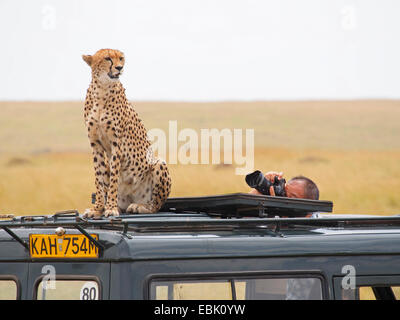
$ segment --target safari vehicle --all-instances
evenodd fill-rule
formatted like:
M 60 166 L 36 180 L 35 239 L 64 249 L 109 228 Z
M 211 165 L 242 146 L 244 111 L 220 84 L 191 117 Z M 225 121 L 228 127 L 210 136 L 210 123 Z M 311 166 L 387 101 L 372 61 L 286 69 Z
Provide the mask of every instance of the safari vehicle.
M 388 299 L 399 299 L 400 275 L 400 216 L 343 216 L 331 214 L 333 202 L 252 195 L 240 193 L 205 197 L 170 198 L 158 214 L 122 215 L 118 217 L 85 220 L 77 211 L 67 211 L 45 216 L 2 216 L 0 223 L 0 299 L 6 299 L 188 299 L 227 299 L 361 299 L 365 298 Z

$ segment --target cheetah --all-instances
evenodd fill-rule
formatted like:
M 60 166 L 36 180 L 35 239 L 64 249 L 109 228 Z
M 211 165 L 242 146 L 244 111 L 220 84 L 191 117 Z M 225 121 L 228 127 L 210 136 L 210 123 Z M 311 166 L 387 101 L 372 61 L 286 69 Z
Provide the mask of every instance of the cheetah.
M 171 188 L 171 178 L 165 161 L 154 157 L 145 127 L 138 115 L 127 99 L 124 88 L 119 80 L 120 75 L 122 74 L 125 61 L 124 55 L 121 51 L 112 49 L 101 49 L 93 55 L 82 55 L 83 60 L 91 67 L 92 79 L 86 95 L 84 107 L 84 118 L 92 151 L 95 174 L 96 199 L 94 207 L 85 211 L 84 217 L 97 218 L 103 216 L 117 216 L 121 213 L 153 213 L 158 211 L 169 196 Z

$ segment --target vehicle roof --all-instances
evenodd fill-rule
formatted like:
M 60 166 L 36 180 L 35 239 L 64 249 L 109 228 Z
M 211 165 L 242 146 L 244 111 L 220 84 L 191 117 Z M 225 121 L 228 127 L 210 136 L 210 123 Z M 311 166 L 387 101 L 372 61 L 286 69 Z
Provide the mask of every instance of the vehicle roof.
M 363 254 L 400 254 L 400 216 L 373 216 L 324 214 L 317 211 L 331 212 L 333 204 L 328 201 L 297 199 L 241 194 L 230 194 L 221 196 L 170 198 L 159 213 L 152 214 L 122 215 L 117 217 L 94 219 L 86 219 L 75 210 L 59 212 L 53 215 L 25 216 L 3 216 L 4 220 L 0 221 L 0 260 L 30 260 L 29 251 L 29 234 L 55 234 L 57 228 L 62 227 L 67 234 L 83 234 L 101 250 L 98 260 L 106 261 L 194 258 L 229 257 L 249 257 Z M 98 241 L 89 235 L 98 234 Z
M 157 214 L 96 220 L 86 220 L 66 218 L 54 220 L 54 216 L 42 217 L 47 223 L 39 223 L 40 219 L 22 222 L 20 226 L 12 228 L 12 232 L 23 241 L 28 241 L 30 234 L 54 234 L 57 227 L 63 226 L 67 234 L 81 234 L 76 226 L 81 226 L 88 234 L 97 234 L 104 248 L 99 260 L 136 260 L 225 257 L 234 257 L 289 256 L 363 254 L 400 254 L 400 217 L 366 217 L 348 216 L 340 218 L 321 215 L 315 218 L 237 218 L 223 219 L 197 214 L 183 214 L 159 213 Z M 30 260 L 29 251 L 5 231 L 3 222 L 3 230 L 0 230 L 0 260 Z

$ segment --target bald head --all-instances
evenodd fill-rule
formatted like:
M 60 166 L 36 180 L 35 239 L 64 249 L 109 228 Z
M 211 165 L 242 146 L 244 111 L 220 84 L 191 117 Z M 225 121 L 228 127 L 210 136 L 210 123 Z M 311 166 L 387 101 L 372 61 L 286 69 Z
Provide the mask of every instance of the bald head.
M 296 176 L 288 181 L 285 186 L 286 192 L 286 196 L 292 198 L 301 198 L 315 200 L 319 200 L 319 191 L 317 185 L 310 179 L 306 177 L 302 176 Z

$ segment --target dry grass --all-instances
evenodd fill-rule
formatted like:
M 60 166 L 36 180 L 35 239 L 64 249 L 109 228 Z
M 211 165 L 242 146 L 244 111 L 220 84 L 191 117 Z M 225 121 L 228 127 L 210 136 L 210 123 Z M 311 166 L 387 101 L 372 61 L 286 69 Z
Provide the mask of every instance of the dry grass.
M 342 213 L 394 214 L 400 213 L 400 133 L 398 121 L 400 117 L 400 101 L 357 101 L 353 102 L 318 102 L 190 103 L 137 103 L 137 109 L 148 128 L 159 127 L 168 132 L 168 120 L 178 120 L 178 129 L 191 128 L 198 130 L 202 128 L 255 128 L 255 169 L 284 171 L 287 177 L 302 174 L 311 178 L 320 186 L 321 198 L 334 201 L 334 211 Z M 90 205 L 90 196 L 94 189 L 93 172 L 87 138 L 82 118 L 82 102 L 60 103 L 21 103 L 1 102 L 0 107 L 0 213 L 29 214 L 50 214 L 59 210 L 74 209 L 82 211 Z M 179 165 L 170 165 L 173 182 L 172 196 L 206 195 L 249 191 L 242 176 L 234 175 L 235 165 Z
M 284 149 L 276 149 L 256 148 L 256 168 L 276 170 L 284 170 L 287 177 L 302 174 L 311 178 L 318 184 L 321 191 L 321 199 L 334 200 L 334 212 L 346 213 L 393 214 L 400 212 L 400 200 L 398 196 L 400 189 L 400 152 L 388 151 L 379 153 L 364 151 L 353 152 L 313 151 L 296 151 Z M 38 155 L 28 155 L 20 158 L 0 157 L 0 212 L 19 214 L 50 214 L 60 210 L 75 209 L 82 211 L 90 205 L 90 196 L 94 189 L 94 178 L 90 153 L 50 153 Z M 234 192 L 245 192 L 249 190 L 242 176 L 235 175 L 234 166 L 212 165 L 178 165 L 170 165 L 173 182 L 172 196 L 185 196 L 219 194 Z
M 178 120 L 178 130 L 191 127 L 197 131 L 202 128 L 250 128 L 254 129 L 256 146 L 269 148 L 341 150 L 349 151 L 360 150 L 400 150 L 400 132 L 399 128 L 400 110 L 400 101 L 317 101 L 295 102 L 233 102 L 211 103 L 149 102 L 135 102 L 134 105 L 148 129 L 153 128 L 160 128 L 168 133 L 168 121 Z M 90 151 L 83 119 L 83 102 L 0 102 L 0 153 L 38 153 L 52 151 Z

